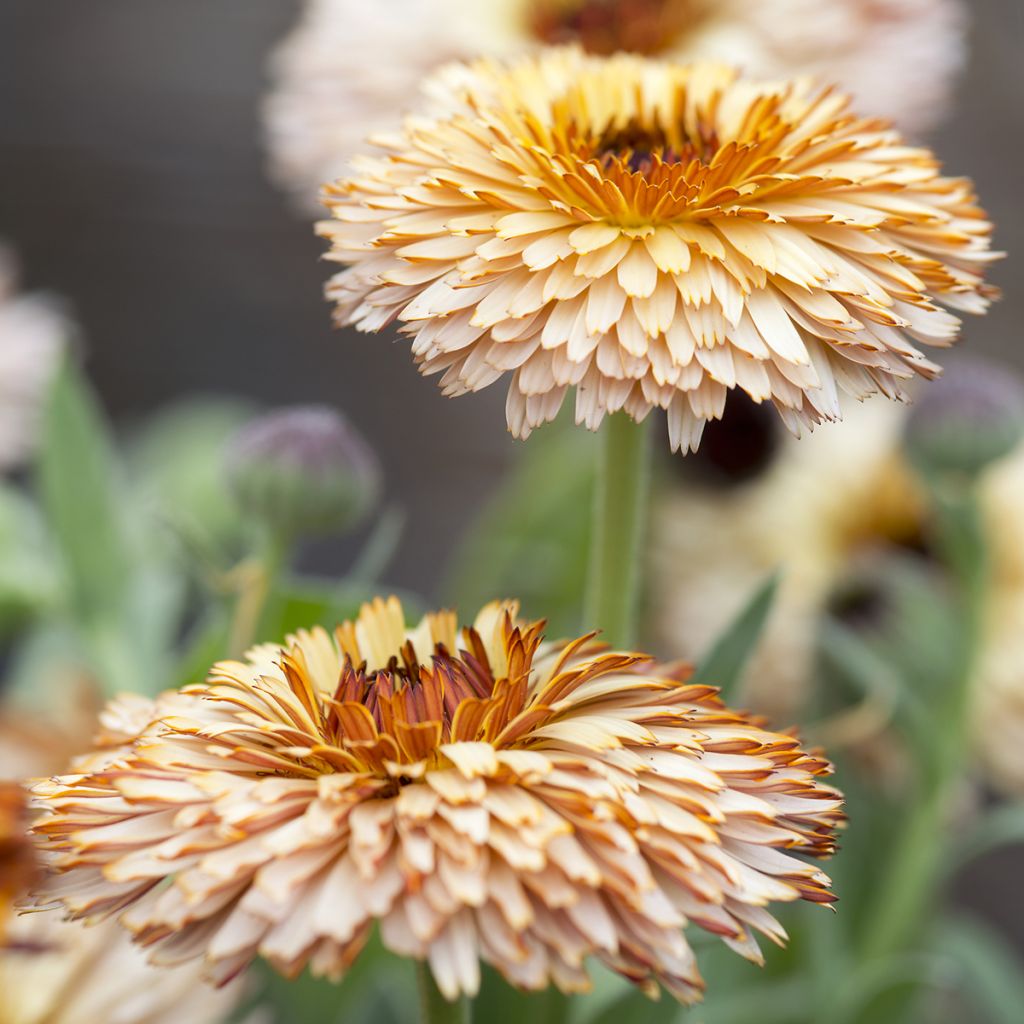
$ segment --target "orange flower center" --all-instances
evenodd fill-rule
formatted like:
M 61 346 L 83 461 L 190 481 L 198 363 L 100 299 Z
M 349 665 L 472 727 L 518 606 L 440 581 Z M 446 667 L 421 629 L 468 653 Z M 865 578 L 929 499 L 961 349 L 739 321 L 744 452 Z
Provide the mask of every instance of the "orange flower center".
M 620 51 L 651 55 L 662 53 L 671 48 L 680 35 L 689 29 L 706 14 L 706 6 L 703 0 L 529 0 L 527 8 L 527 28 L 531 35 L 542 43 L 553 45 L 579 43 L 589 54 L 608 55 Z
M 429 666 L 419 663 L 412 645 L 407 642 L 402 650 L 401 660 L 395 656 L 383 670 L 367 671 L 365 666 L 354 667 L 350 660 L 344 665 L 335 700 L 362 704 L 370 713 L 378 730 L 386 734 L 393 734 L 396 720 L 412 725 L 431 723 L 440 725 L 442 731 L 450 734 L 452 721 L 463 700 L 489 698 L 493 693 L 496 681 L 478 635 L 471 630 L 469 636 L 473 652 L 463 652 L 461 657 L 454 657 L 443 644 L 437 644 Z
M 441 643 L 436 644 L 428 665 L 418 659 L 410 642 L 382 669 L 369 669 L 347 657 L 332 695 L 315 697 L 302 662 L 287 652 L 280 663 L 292 692 L 314 718 L 317 741 L 306 765 L 318 773 L 366 771 L 386 777 L 394 776 L 388 765 L 433 762 L 444 744 L 481 740 L 500 747 L 514 742 L 523 730 L 515 724 L 527 705 L 534 656 L 541 641 L 543 622 L 521 627 L 507 624 L 501 670 L 492 665 L 480 636 L 472 629 L 463 634 L 467 648 L 455 656 Z

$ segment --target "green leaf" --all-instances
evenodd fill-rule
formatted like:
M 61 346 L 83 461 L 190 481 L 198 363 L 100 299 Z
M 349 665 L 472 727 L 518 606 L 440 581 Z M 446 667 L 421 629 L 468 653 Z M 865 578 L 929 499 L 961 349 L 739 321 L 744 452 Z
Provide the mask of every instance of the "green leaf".
M 1019 956 L 1009 942 L 979 922 L 961 919 L 944 922 L 937 931 L 940 948 L 949 954 L 953 963 L 953 983 L 971 999 L 977 1009 L 985 1015 L 981 1018 L 971 1017 L 976 1021 L 984 1020 L 988 1024 L 1019 1024 L 1024 1006 L 1024 969 Z
M 924 994 L 940 987 L 948 972 L 948 964 L 944 956 L 924 952 L 873 959 L 863 962 L 834 991 L 828 1018 L 829 1024 L 901 1024 L 918 1019 L 913 1009 Z
M 701 659 L 696 671 L 688 682 L 718 686 L 726 696 L 735 688 L 749 659 L 756 647 L 773 604 L 780 578 L 778 574 L 772 574 L 755 592 L 739 614 L 712 646 L 711 650 Z
M 634 990 L 619 998 L 595 1016 L 586 1019 L 586 1024 L 670 1024 L 681 1017 L 683 1011 L 680 1005 L 669 995 L 662 993 L 661 997 L 656 1003 Z
M 241 1021 L 249 1021 L 252 1011 L 260 1021 L 265 1014 L 273 1024 L 360 1024 L 371 1021 L 375 1024 L 416 1024 L 417 995 L 412 961 L 401 959 L 385 951 L 375 935 L 361 953 L 343 980 L 337 983 L 305 973 L 295 980 L 285 979 L 264 961 L 257 961 L 250 973 L 253 997 L 243 1005 L 236 1017 Z
M 524 992 L 512 987 L 492 968 L 485 966 L 482 973 L 482 984 L 480 992 L 473 1002 L 473 1024 L 567 1024 L 571 1015 L 572 1000 L 553 987 L 539 992 Z
M 252 528 L 225 484 L 224 452 L 229 439 L 254 414 L 252 405 L 232 398 L 191 398 L 162 409 L 143 424 L 126 451 L 133 499 L 151 542 L 176 540 L 203 562 L 205 568 L 234 561 L 250 537 Z
M 59 550 L 69 586 L 71 602 L 79 619 L 92 621 L 124 606 L 131 565 L 126 545 L 121 490 L 117 478 L 116 459 L 106 426 L 92 393 L 78 369 L 67 362 L 55 377 L 44 413 L 38 482 L 44 512 Z
M 61 575 L 47 532 L 37 508 L 25 495 L 12 486 L 0 483 L 0 629 L 7 629 L 29 615 L 43 613 L 58 603 L 61 593 Z

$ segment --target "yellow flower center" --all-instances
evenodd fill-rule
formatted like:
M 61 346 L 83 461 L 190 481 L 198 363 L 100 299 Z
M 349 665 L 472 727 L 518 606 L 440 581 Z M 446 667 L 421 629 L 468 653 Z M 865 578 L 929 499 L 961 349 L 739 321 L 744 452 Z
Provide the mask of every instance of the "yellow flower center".
M 653 56 L 669 50 L 680 36 L 702 18 L 707 12 L 706 4 L 701 0 L 528 0 L 526 12 L 527 31 L 538 41 L 551 45 L 578 43 L 588 52 L 599 55 L 609 55 L 620 50 Z

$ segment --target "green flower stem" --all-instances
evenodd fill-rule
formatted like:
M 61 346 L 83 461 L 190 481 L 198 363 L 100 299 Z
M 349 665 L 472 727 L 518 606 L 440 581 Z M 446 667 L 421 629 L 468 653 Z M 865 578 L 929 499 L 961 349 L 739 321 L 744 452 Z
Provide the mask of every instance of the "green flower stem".
M 471 1017 L 469 1003 L 464 997 L 452 1003 L 446 1000 L 437 987 L 428 965 L 425 961 L 418 961 L 417 966 L 417 978 L 420 1001 L 420 1024 L 470 1024 Z
M 976 497 L 973 490 L 950 495 L 935 487 L 940 539 L 946 562 L 958 583 L 963 614 L 963 637 L 960 663 L 957 669 L 958 684 L 948 696 L 934 740 L 934 756 L 920 796 L 915 802 L 905 830 L 898 842 L 892 864 L 877 898 L 876 912 L 869 917 L 870 929 L 865 942 L 865 957 L 871 959 L 890 956 L 909 946 L 925 927 L 924 919 L 935 902 L 936 890 L 943 876 L 946 818 L 964 774 L 971 687 L 976 665 L 988 577 L 988 563 Z
M 648 422 L 637 424 L 622 412 L 607 418 L 600 435 L 600 453 L 597 471 L 591 554 L 584 612 L 584 628 L 602 630 L 604 638 L 615 647 L 628 647 L 636 643 L 636 627 L 641 575 L 641 538 L 647 524 L 651 450 Z

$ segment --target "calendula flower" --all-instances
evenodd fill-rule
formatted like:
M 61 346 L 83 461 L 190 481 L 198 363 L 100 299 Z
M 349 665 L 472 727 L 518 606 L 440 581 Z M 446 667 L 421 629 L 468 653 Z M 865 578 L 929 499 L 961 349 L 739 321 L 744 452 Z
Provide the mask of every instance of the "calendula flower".
M 11 909 L 15 901 L 24 894 L 35 875 L 37 862 L 34 849 L 28 834 L 29 820 L 24 789 L 16 782 L 0 780 L 0 951 L 8 943 L 7 926 Z
M 834 613 L 836 600 L 864 557 L 890 557 L 898 551 L 927 554 L 935 525 L 930 501 L 908 458 L 904 438 L 909 410 L 887 402 L 860 407 L 842 424 L 798 443 L 776 431 L 763 418 L 742 437 L 729 431 L 742 417 L 729 415 L 718 428 L 730 435 L 722 440 L 722 451 L 745 447 L 767 454 L 752 474 L 732 483 L 725 475 L 700 481 L 694 474 L 712 453 L 712 437 L 695 460 L 686 460 L 682 485 L 668 485 L 656 501 L 648 561 L 654 638 L 695 658 L 707 650 L 770 573 L 782 570 L 775 604 L 745 680 L 744 701 L 783 721 L 797 713 L 813 684 L 817 644 L 824 616 Z M 1024 793 L 1024 763 L 1017 740 L 1024 732 L 1024 564 L 1024 445 L 980 472 L 977 482 L 983 539 L 989 555 L 979 655 L 971 684 L 971 714 L 975 761 L 985 779 L 1007 793 Z M 964 420 L 957 446 L 970 449 L 973 430 L 981 429 L 974 445 L 985 448 L 994 411 L 979 407 L 980 421 L 972 430 Z M 957 366 L 943 382 L 952 384 L 962 368 Z
M 916 132 L 937 122 L 948 106 L 951 82 L 963 59 L 963 12 L 958 0 L 664 0 L 493 0 L 485 5 L 462 0 L 390 0 L 386 9 L 354 0 L 308 0 L 299 23 L 275 52 L 272 70 L 274 85 L 266 103 L 265 118 L 273 175 L 308 209 L 314 209 L 319 184 L 340 176 L 366 139 L 407 112 L 420 80 L 445 61 L 486 55 L 511 55 L 554 43 L 577 43 L 590 52 L 607 55 L 618 49 L 682 62 L 706 58 L 728 61 L 757 76 L 823 75 L 854 94 L 863 111 L 895 119 L 902 129 Z
M 686 685 L 644 655 L 608 650 L 589 634 L 569 643 L 545 643 L 540 622 L 519 622 L 515 604 L 490 604 L 461 632 L 453 612 L 432 613 L 410 628 L 397 599 L 378 600 L 330 634 L 319 628 L 252 650 L 245 661 L 216 664 L 206 683 L 160 698 L 154 718 L 124 754 L 101 770 L 54 780 L 41 795 L 47 817 L 37 825 L 57 870 L 38 900 L 60 899 L 74 918 L 117 916 L 162 963 L 204 957 L 215 980 L 230 979 L 260 953 L 289 976 L 305 968 L 337 978 L 355 961 L 375 923 L 387 948 L 428 962 L 443 994 L 475 993 L 483 959 L 521 988 L 586 989 L 585 958 L 592 955 L 649 991 L 661 984 L 684 1002 L 698 998 L 702 984 L 683 926 L 706 927 L 748 958 L 759 959 L 755 931 L 780 942 L 783 931 L 765 907 L 774 901 L 830 902 L 829 879 L 797 855 L 827 856 L 840 815 L 840 795 L 820 782 L 830 765 L 798 743 L 722 706 L 711 687 Z
M 14 258 L 0 245 L 0 471 L 16 468 L 34 451 L 40 410 L 48 387 L 70 334 L 69 322 L 52 301 L 39 295 L 17 295 Z
M 812 682 L 820 622 L 836 590 L 861 550 L 915 545 L 927 517 L 927 499 L 902 453 L 901 439 L 906 407 L 892 403 L 870 403 L 852 408 L 845 423 L 798 441 L 788 436 L 765 411 L 748 403 L 729 410 L 695 458 L 679 465 L 682 480 L 670 480 L 655 499 L 647 560 L 653 635 L 661 647 L 671 642 L 689 658 L 700 658 L 740 612 L 753 593 L 773 573 L 781 573 L 775 601 L 745 677 L 744 699 L 775 720 L 790 720 L 806 698 Z
M 882 123 L 855 118 L 843 96 L 805 81 L 750 82 L 725 65 L 678 66 L 636 57 L 595 58 L 563 48 L 506 66 L 491 62 L 450 66 L 429 83 L 434 115 L 408 119 L 400 136 L 383 141 L 385 156 L 360 160 L 354 175 L 324 189 L 334 219 L 319 226 L 332 245 L 328 258 L 351 265 L 327 285 L 339 322 L 370 332 L 398 320 L 423 374 L 438 374 L 448 396 L 475 391 L 508 376 L 508 428 L 519 438 L 555 416 L 569 388 L 576 388 L 576 421 L 595 430 L 606 413 L 623 409 L 640 421 L 654 408 L 666 409 L 672 448 L 696 449 L 706 421 L 720 417 L 730 389 L 773 404 L 792 430 L 841 417 L 839 395 L 905 397 L 905 381 L 939 372 L 916 345 L 948 346 L 956 339 L 960 321 L 940 306 L 982 313 L 991 294 L 982 281 L 990 230 L 966 180 L 943 178 L 930 152 L 908 146 Z
M 14 918 L 9 927 L 10 948 L 0 950 L 0 989 L 3 993 L 2 1021 L 6 1024 L 189 1024 L 218 1024 L 227 1021 L 241 994 L 239 982 L 218 991 L 202 981 L 200 963 L 166 969 L 148 965 L 146 955 L 114 921 L 91 927 L 61 920 L 59 913 L 41 912 Z
M 42 870 L 29 833 L 28 782 L 0 781 L 0 990 L 3 994 L 0 1018 L 4 1024 L 168 1024 L 181 1021 L 209 1024 L 225 1021 L 242 993 L 239 981 L 219 991 L 203 983 L 199 962 L 165 970 L 147 965 L 145 952 L 134 946 L 126 932 L 112 920 L 93 927 L 61 921 L 61 915 L 50 911 L 17 916 L 12 905 L 24 897 Z M 19 729 L 15 710 L 7 709 L 0 718 L 0 765 L 20 764 L 25 772 L 67 770 L 73 751 L 66 741 L 80 732 L 77 714 L 50 736 L 36 730 L 34 721 Z M 76 762 L 75 771 L 114 763 L 122 747 L 153 717 L 153 701 L 128 696 L 107 709 L 97 740 L 98 748 Z M 88 747 L 91 737 L 84 735 L 78 750 Z

